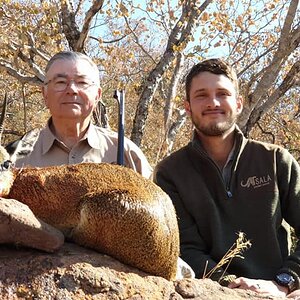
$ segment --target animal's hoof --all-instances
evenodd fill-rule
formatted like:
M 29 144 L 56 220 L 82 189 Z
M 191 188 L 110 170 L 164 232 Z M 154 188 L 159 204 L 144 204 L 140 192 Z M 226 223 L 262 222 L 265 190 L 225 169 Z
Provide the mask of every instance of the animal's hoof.
M 34 215 L 27 205 L 13 199 L 8 199 L 0 198 L 0 243 L 12 243 L 49 252 L 52 252 L 60 248 L 64 242 L 64 235 L 58 230 L 35 217 Z
M 184 260 L 179 257 L 178 256 L 177 265 L 176 280 L 180 280 L 186 278 L 195 278 L 195 274 L 193 270 Z

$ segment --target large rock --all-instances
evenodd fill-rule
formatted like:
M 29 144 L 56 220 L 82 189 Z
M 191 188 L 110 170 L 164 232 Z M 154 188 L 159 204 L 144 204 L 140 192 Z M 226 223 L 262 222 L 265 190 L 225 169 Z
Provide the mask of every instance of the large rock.
M 222 287 L 217 283 L 207 279 L 205 280 L 187 279 L 171 282 L 161 277 L 151 276 L 134 268 L 127 266 L 108 256 L 70 243 L 65 243 L 59 251 L 52 254 L 45 253 L 41 251 L 2 245 L 0 247 L 0 299 L 54 299 L 58 300 L 79 299 L 104 299 L 115 300 L 127 299 L 138 300 L 142 299 L 157 300 L 167 299 L 174 300 L 185 299 L 210 300 L 227 299 L 231 300 L 246 299 L 254 300 L 263 299 L 276 299 L 274 298 L 259 296 L 251 291 L 233 290 Z
M 59 249 L 64 244 L 64 237 L 61 232 L 48 224 L 37 218 L 29 208 L 28 206 L 16 200 L 1 198 L 0 203 L 0 244 L 9 243 L 13 243 L 24 246 L 49 252 L 53 252 Z

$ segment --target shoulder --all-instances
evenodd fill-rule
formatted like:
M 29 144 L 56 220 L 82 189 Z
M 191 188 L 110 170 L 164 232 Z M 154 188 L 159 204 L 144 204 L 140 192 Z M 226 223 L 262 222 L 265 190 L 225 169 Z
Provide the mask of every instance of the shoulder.
M 114 131 L 109 128 L 105 128 L 99 127 L 95 125 L 92 125 L 92 130 L 93 128 L 94 132 L 100 136 L 102 136 L 107 139 L 115 142 L 116 141 L 118 140 L 118 133 Z M 129 138 L 125 137 L 124 138 L 124 143 L 125 147 L 128 146 L 129 146 L 135 149 L 139 149 L 139 147 L 132 141 Z
M 109 128 L 100 127 L 96 125 L 92 124 L 90 126 L 90 131 L 91 131 L 99 135 L 103 135 L 104 136 L 117 138 L 118 134 L 114 131 Z
M 131 168 L 138 172 L 147 178 L 151 178 L 150 177 L 152 173 L 152 168 L 142 150 L 133 142 L 128 138 L 124 137 L 124 153 L 126 165 Z M 89 143 L 95 147 L 101 149 L 104 144 L 107 149 L 112 148 L 116 149 L 118 145 L 118 133 L 108 128 L 104 128 L 96 126 L 92 124 L 90 129 L 89 136 Z M 95 140 L 94 138 L 92 142 L 92 135 L 96 135 Z
M 89 145 L 93 148 L 98 149 L 105 149 L 108 147 L 117 147 L 118 140 L 118 136 L 117 133 L 107 128 L 103 128 L 95 125 L 94 124 L 90 124 L 87 134 L 87 137 Z
M 257 148 L 258 149 L 260 149 L 268 151 L 275 151 L 279 150 L 284 149 L 284 148 L 278 145 L 270 143 L 260 141 L 251 139 L 248 139 L 248 145 L 250 145 Z
M 171 169 L 175 167 L 177 169 L 181 164 L 186 165 L 189 158 L 188 149 L 190 144 L 172 153 L 159 162 L 156 167 L 156 170 L 165 169 Z
M 288 165 L 296 165 L 296 167 L 298 167 L 298 163 L 291 153 L 285 148 L 279 145 L 263 142 L 252 140 L 248 140 L 247 146 L 245 147 L 244 152 L 248 155 L 255 156 L 256 158 L 260 158 L 261 161 L 266 162 L 267 160 L 266 158 L 272 159 L 273 163 L 275 163 L 279 166 Z
M 108 144 L 112 144 L 116 145 L 118 141 L 118 133 L 114 131 L 109 128 L 105 128 L 97 126 L 92 124 L 89 132 L 90 138 L 94 134 L 101 139 L 104 139 Z M 140 150 L 138 146 L 128 138 L 126 137 L 124 137 L 124 144 L 125 150 L 128 150 L 133 149 L 139 152 Z
M 276 144 L 260 141 L 249 138 L 246 138 L 242 132 L 237 126 L 236 128 L 236 132 L 241 141 L 241 149 L 243 153 L 248 154 L 253 157 L 255 155 L 270 155 L 281 156 L 292 157 L 288 150 L 281 146 Z
M 190 158 L 189 160 L 188 146 L 186 146 L 174 152 L 162 160 L 155 166 L 153 174 L 153 181 L 157 184 L 164 190 L 167 192 L 175 189 L 176 190 L 175 186 L 181 182 L 182 182 L 182 179 L 186 179 L 190 171 L 192 164 Z
M 24 134 L 21 138 L 14 141 L 10 143 L 5 147 L 7 151 L 10 155 L 11 156 L 11 160 L 14 161 L 19 158 L 27 155 L 31 152 L 32 152 L 34 146 L 40 134 L 41 130 L 41 129 L 36 128 Z
M 282 146 L 270 143 L 258 141 L 250 139 L 249 138 L 247 145 L 247 147 L 257 151 L 264 152 L 275 153 L 279 155 L 289 156 L 293 156 L 289 153 L 289 151 L 283 147 Z

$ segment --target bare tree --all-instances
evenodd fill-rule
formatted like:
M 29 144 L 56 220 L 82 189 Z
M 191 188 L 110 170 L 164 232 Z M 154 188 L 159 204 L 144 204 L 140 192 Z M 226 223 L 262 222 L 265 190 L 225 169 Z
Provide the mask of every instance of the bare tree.
M 136 144 L 152 148 L 148 140 L 143 140 L 146 124 L 150 129 L 153 125 L 148 122 L 150 108 L 156 106 L 162 118 L 163 131 L 150 130 L 156 143 L 161 142 L 156 148 L 161 150 L 160 158 L 171 151 L 178 132 L 185 123 L 186 116 L 176 97 L 180 89 L 179 79 L 189 63 L 212 56 L 225 56 L 237 67 L 242 83 L 242 92 L 245 99 L 244 110 L 239 121 L 240 126 L 247 136 L 257 123 L 262 129 L 267 113 L 286 100 L 287 95 L 293 95 L 300 81 L 299 74 L 300 65 L 299 54 L 300 33 L 299 0 L 277 1 L 275 6 L 272 0 L 261 1 L 191 0 L 180 0 L 176 5 L 170 1 L 145 1 L 142 8 L 133 0 L 113 1 L 83 1 L 60 0 L 54 1 L 32 2 L 32 6 L 14 2 L 5 2 L 0 8 L 1 17 L 0 22 L 0 89 L 20 89 L 15 98 L 15 102 L 22 100 L 22 87 L 26 88 L 26 104 L 33 89 L 43 83 L 44 77 L 43 68 L 53 53 L 65 49 L 87 53 L 94 58 L 105 77 L 102 83 L 104 94 L 113 95 L 111 90 L 126 82 L 129 102 L 127 108 L 133 120 L 131 138 Z M 157 43 L 153 42 L 159 30 L 164 31 L 164 38 Z M 217 50 L 220 45 L 224 47 L 227 42 L 229 50 L 222 55 Z M 261 5 L 262 9 L 255 10 L 255 4 Z M 137 9 L 141 9 L 138 14 L 133 14 Z M 271 130 L 259 130 L 264 133 Z M 26 119 L 30 122 L 29 114 Z M 101 121 L 106 119 L 102 116 Z
M 247 92 L 245 96 L 246 100 L 245 106 L 241 117 L 239 121 L 239 125 L 245 134 L 248 135 L 253 127 L 276 103 L 279 99 L 299 81 L 300 71 L 300 59 L 296 60 L 282 79 L 280 83 L 275 84 L 281 77 L 282 71 L 290 56 L 300 46 L 300 20 L 296 18 L 298 12 L 299 0 L 291 0 L 285 20 L 281 30 L 280 37 L 276 43 L 275 48 L 273 56 L 270 61 L 271 62 L 258 72 L 252 75 L 250 79 L 247 83 L 244 83 L 244 88 Z M 255 64 L 259 64 L 259 60 L 257 60 Z
M 149 106 L 162 79 L 164 74 L 171 64 L 176 58 L 176 46 L 182 47 L 182 49 L 185 49 L 185 45 L 189 42 L 193 34 L 198 19 L 202 13 L 213 0 L 206 0 L 198 7 L 198 0 L 187 0 L 182 2 L 182 6 L 181 15 L 170 33 L 165 50 L 158 63 L 151 71 L 145 80 L 142 93 L 140 97 L 135 116 L 131 136 L 131 140 L 140 146 L 142 140 L 144 129 L 148 115 Z

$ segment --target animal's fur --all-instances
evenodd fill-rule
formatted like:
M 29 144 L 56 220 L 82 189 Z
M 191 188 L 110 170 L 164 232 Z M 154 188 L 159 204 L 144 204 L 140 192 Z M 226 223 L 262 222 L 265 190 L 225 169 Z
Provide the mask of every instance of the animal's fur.
M 63 231 L 66 237 L 81 245 L 89 247 L 112 256 L 123 262 L 136 267 L 151 274 L 161 276 L 167 279 L 174 279 L 176 274 L 176 266 L 179 253 L 179 241 L 177 221 L 174 208 L 170 199 L 158 186 L 130 169 L 115 165 L 107 164 L 84 163 L 76 165 L 55 166 L 44 168 L 31 168 L 3 170 L 0 175 L 0 189 L 3 196 L 16 199 L 28 205 L 35 215 L 47 223 Z

